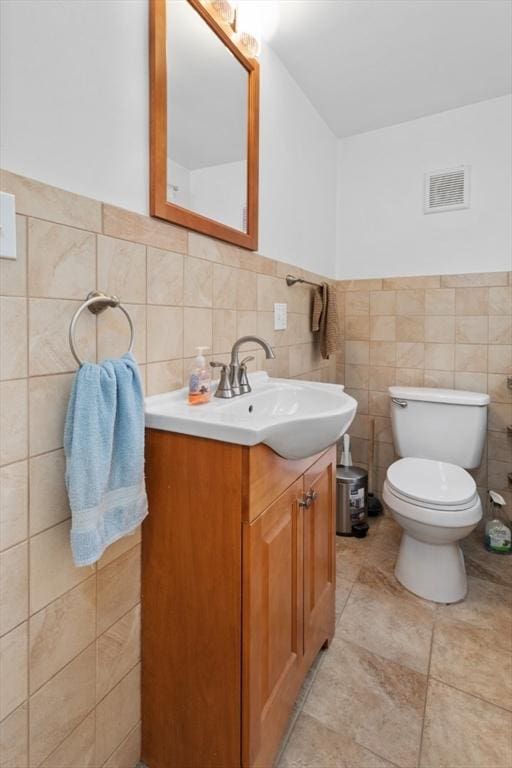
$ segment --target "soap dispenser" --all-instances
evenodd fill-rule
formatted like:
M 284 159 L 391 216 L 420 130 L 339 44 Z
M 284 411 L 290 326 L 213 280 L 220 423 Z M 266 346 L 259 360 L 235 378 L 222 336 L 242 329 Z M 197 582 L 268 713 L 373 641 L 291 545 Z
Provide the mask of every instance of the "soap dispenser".
M 205 346 L 197 346 L 197 355 L 193 363 L 190 375 L 189 382 L 188 402 L 192 405 L 203 404 L 209 402 L 211 394 L 211 378 L 210 371 L 203 353 L 209 348 Z

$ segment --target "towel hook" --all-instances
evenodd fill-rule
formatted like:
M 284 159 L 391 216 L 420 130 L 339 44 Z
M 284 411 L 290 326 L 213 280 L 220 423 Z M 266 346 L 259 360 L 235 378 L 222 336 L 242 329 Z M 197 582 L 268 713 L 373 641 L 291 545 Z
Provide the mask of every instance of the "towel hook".
M 132 353 L 134 344 L 134 330 L 133 323 L 129 314 L 126 309 L 122 306 L 119 299 L 115 296 L 110 296 L 99 291 L 93 291 L 88 294 L 85 302 L 76 311 L 71 321 L 69 331 L 69 342 L 72 353 L 79 366 L 85 362 L 80 358 L 76 350 L 75 333 L 77 322 L 81 314 L 86 308 L 95 315 L 99 314 L 109 307 L 120 309 L 127 319 L 130 330 L 130 340 L 128 352 Z

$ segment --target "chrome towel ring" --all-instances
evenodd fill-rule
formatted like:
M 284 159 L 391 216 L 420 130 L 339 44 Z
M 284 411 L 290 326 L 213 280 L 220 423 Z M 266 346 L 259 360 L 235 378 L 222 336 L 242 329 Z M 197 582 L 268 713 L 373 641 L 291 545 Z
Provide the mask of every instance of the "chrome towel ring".
M 132 353 L 134 344 L 134 329 L 132 320 L 128 312 L 121 304 L 119 299 L 115 296 L 110 296 L 99 291 L 93 291 L 88 294 L 86 301 L 76 310 L 71 321 L 69 331 L 69 342 L 72 353 L 79 366 L 84 363 L 77 352 L 76 347 L 75 336 L 76 324 L 82 312 L 87 309 L 94 314 L 99 314 L 109 307 L 120 309 L 127 319 L 130 331 L 130 340 L 128 352 Z

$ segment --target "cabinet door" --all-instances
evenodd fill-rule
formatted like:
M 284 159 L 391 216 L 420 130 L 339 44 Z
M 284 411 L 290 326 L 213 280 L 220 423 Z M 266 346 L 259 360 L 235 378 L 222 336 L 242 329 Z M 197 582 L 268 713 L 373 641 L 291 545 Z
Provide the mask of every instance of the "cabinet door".
M 335 565 L 335 452 L 331 450 L 320 458 L 304 475 L 304 491 L 311 501 L 308 507 L 304 508 L 304 651 L 306 665 L 310 664 L 322 646 L 331 640 L 334 633 Z
M 303 540 L 302 509 L 299 504 L 303 491 L 302 477 L 290 487 L 253 522 L 244 524 L 243 555 L 243 731 L 242 766 L 271 766 L 301 683 L 303 648 L 302 615 L 303 593 Z

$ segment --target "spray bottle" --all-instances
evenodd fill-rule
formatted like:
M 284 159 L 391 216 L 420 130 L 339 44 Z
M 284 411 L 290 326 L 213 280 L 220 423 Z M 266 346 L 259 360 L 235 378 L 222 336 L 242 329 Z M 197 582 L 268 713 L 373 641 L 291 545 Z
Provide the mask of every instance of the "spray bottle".
M 512 537 L 510 523 L 505 521 L 504 508 L 506 503 L 502 496 L 494 491 L 489 491 L 488 510 L 488 519 L 485 526 L 485 546 L 488 551 L 499 554 L 512 554 Z

